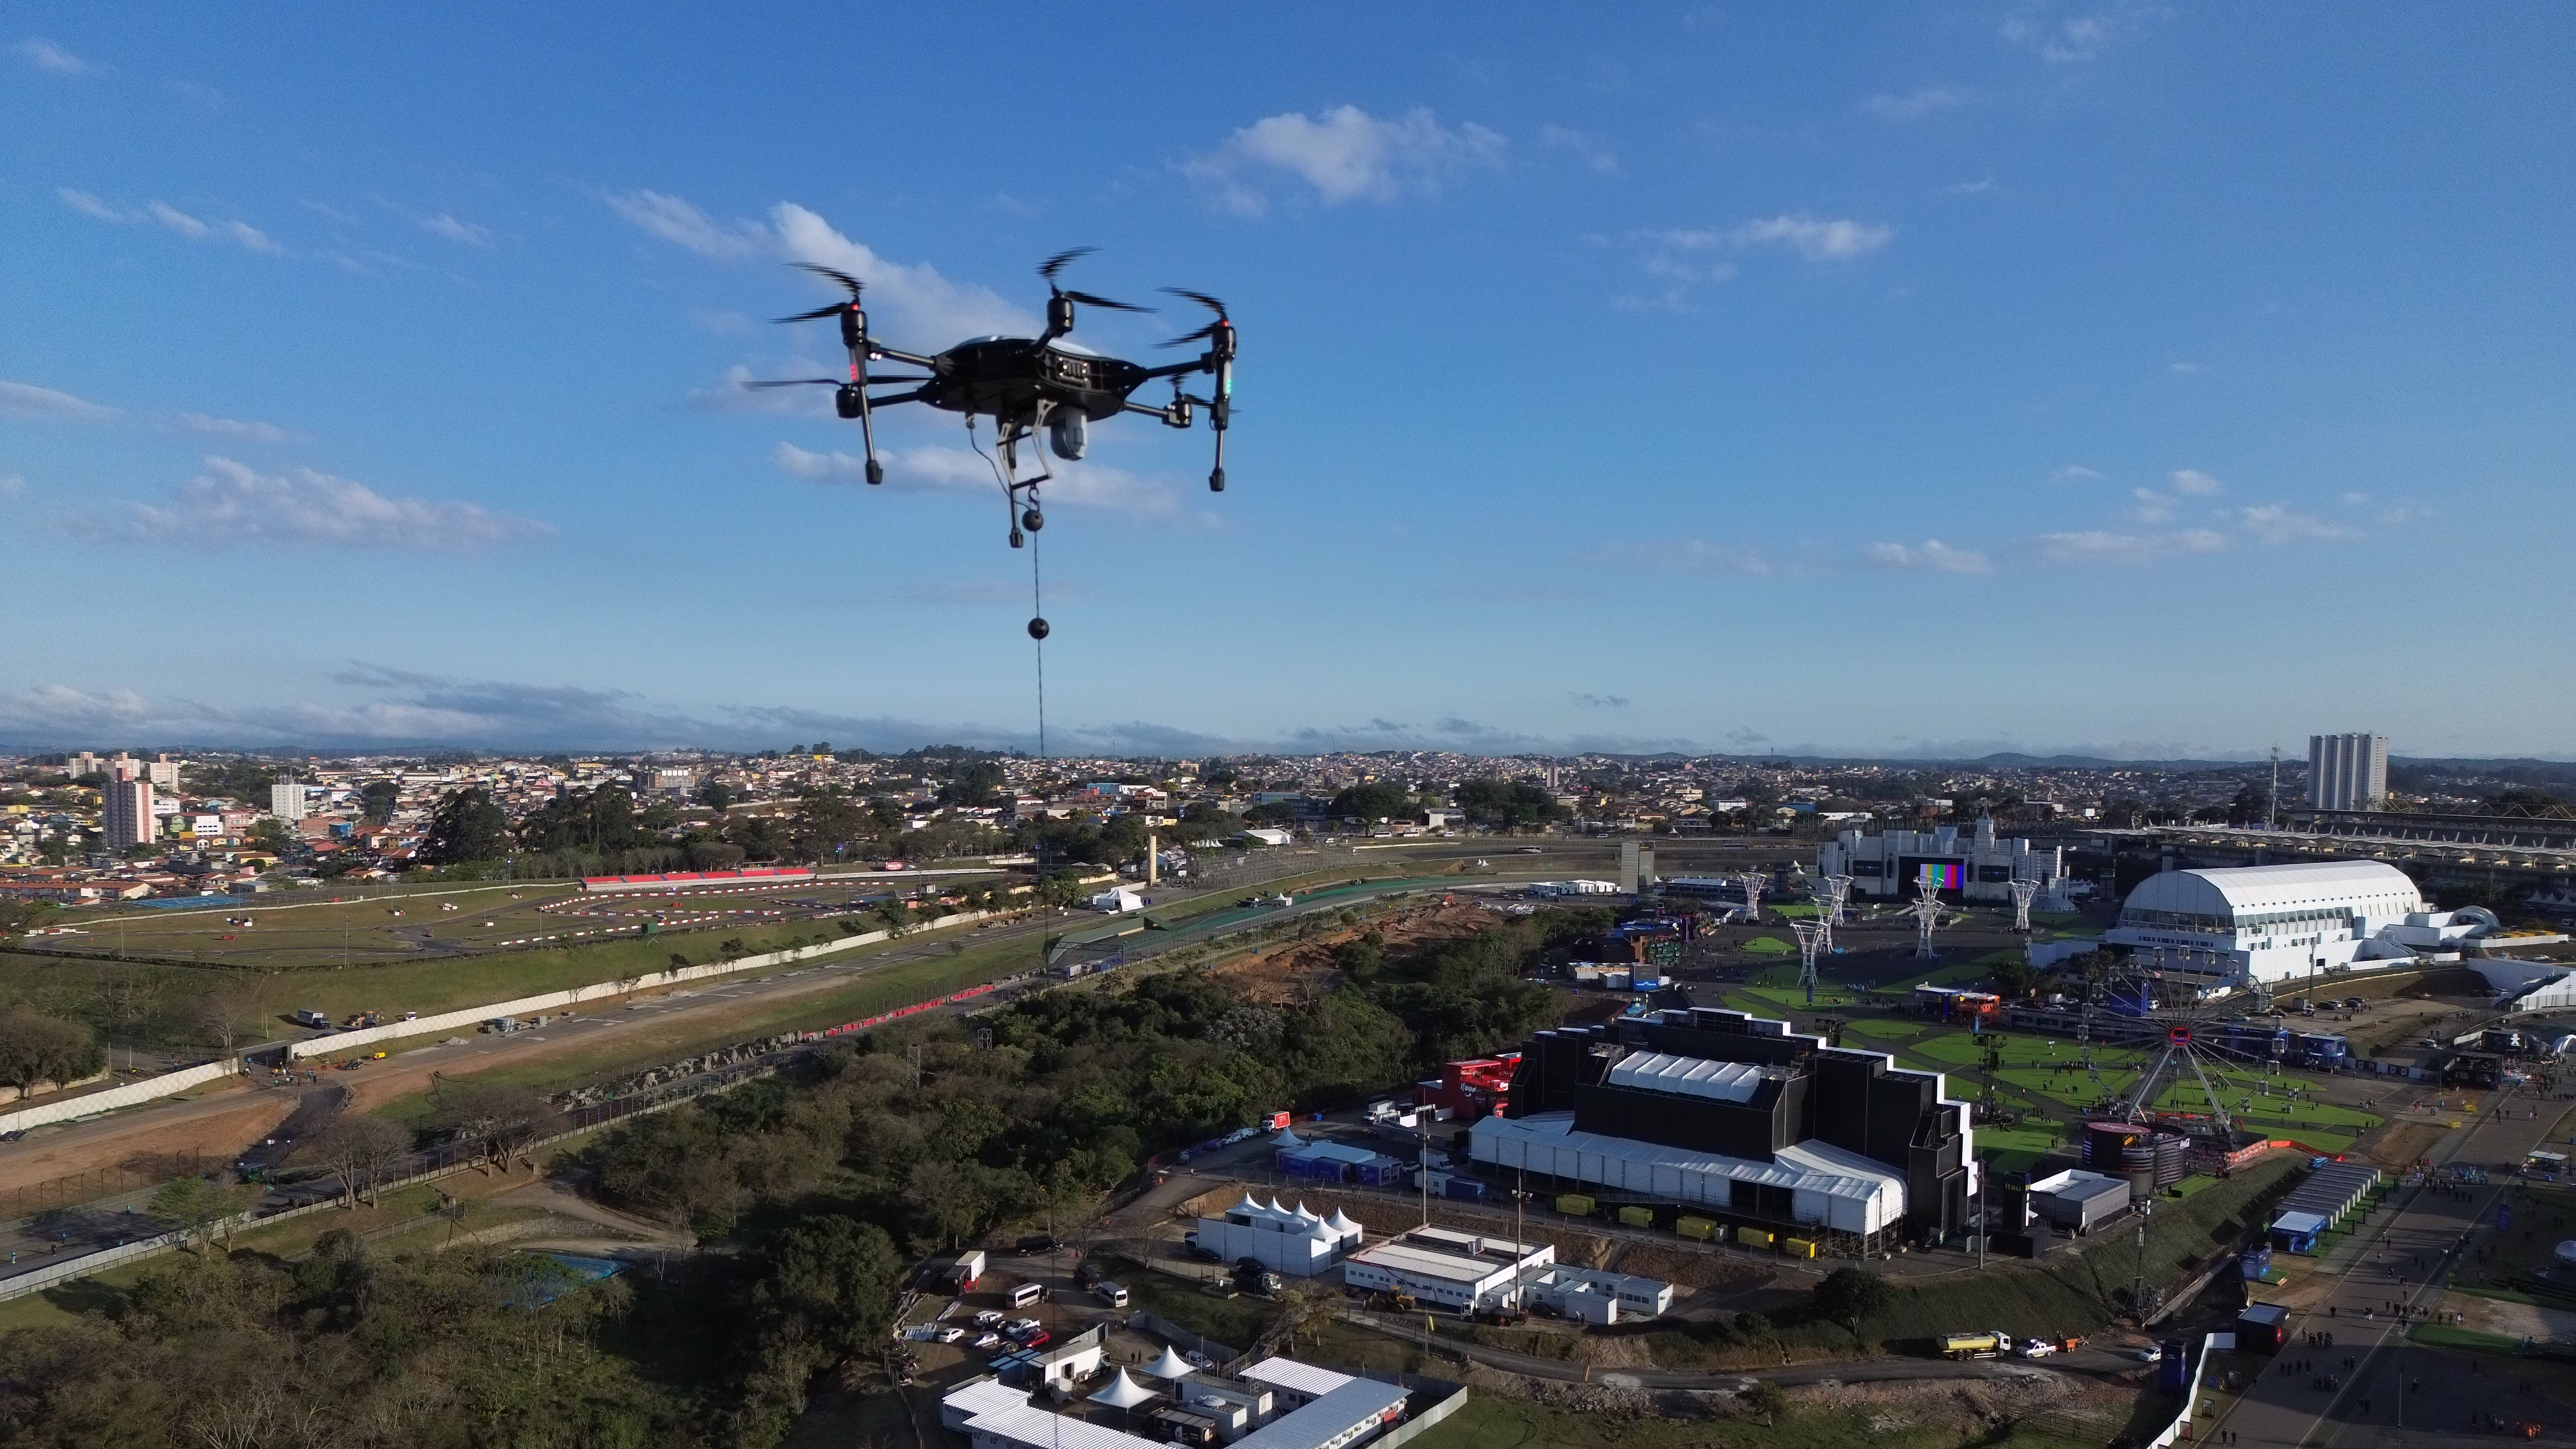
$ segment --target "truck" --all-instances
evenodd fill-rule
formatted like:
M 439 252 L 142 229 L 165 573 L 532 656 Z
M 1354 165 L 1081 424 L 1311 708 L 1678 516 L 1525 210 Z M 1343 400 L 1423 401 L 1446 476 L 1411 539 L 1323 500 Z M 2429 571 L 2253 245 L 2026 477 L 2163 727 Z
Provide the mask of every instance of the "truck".
M 327 1030 L 332 1027 L 331 1019 L 325 1012 L 307 1009 L 297 1011 L 294 1016 L 296 1024 L 307 1027 Z
M 1945 1357 L 1956 1360 L 1999 1357 L 2012 1351 L 2014 1340 L 2004 1329 L 1945 1334 L 1938 1343 Z

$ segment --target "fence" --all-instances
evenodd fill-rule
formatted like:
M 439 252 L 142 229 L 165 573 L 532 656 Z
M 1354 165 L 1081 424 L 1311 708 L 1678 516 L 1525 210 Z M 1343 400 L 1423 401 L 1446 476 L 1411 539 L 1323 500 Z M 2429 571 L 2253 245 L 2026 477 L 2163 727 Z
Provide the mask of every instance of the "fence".
M 236 1063 L 226 1059 L 172 1072 L 148 1080 L 0 1114 L 0 1132 L 10 1132 L 99 1113 L 171 1095 L 236 1074 Z
M 2192 1367 L 2186 1379 L 2181 1409 L 2176 1418 L 2154 1437 L 2146 1441 L 2141 1449 L 2165 1449 L 2189 1435 L 2191 1421 L 2196 1409 L 2211 1346 L 2210 1335 L 2205 1334 L 2195 1340 L 2189 1351 L 2193 1356 Z

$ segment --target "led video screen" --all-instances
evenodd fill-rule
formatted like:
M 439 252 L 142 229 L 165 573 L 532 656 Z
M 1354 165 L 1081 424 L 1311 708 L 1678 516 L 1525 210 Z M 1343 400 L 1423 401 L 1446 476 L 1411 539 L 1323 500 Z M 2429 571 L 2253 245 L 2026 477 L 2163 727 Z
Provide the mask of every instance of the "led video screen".
M 1926 879 L 1933 880 L 1942 891 L 1955 892 L 1962 889 L 1966 880 L 1963 860 L 1954 858 L 1908 856 L 1901 859 L 1899 880 L 1910 889 Z

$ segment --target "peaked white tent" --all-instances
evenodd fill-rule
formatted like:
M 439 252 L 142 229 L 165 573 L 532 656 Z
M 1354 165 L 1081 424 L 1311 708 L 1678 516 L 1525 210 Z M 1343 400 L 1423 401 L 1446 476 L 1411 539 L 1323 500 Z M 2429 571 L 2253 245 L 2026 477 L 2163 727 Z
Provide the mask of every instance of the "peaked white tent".
M 1141 1372 L 1152 1377 L 1168 1381 L 1176 1381 L 1196 1371 L 1193 1365 L 1179 1355 L 1176 1349 L 1167 1345 L 1161 1356 L 1151 1363 L 1142 1367 Z
M 1131 1409 L 1156 1397 L 1156 1391 L 1142 1386 L 1129 1377 L 1126 1369 L 1122 1368 L 1115 1373 L 1111 1384 L 1088 1396 L 1091 1401 L 1123 1409 Z

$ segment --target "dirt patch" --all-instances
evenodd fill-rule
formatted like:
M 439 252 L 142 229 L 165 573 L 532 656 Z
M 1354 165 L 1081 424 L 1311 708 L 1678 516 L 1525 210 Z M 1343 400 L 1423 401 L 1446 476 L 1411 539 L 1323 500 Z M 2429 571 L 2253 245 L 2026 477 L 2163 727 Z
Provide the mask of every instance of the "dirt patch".
M 2465 1315 L 2458 1327 L 2519 1339 L 2527 1337 L 2537 1342 L 2576 1343 L 2576 1312 L 2456 1293 L 2447 1295 L 2442 1307 Z
M 1224 963 L 1214 969 L 1256 1001 L 1275 1007 L 1308 1001 L 1337 978 L 1331 950 L 1371 930 L 1382 934 L 1384 948 L 1393 952 L 1428 941 L 1460 939 L 1496 922 L 1495 915 L 1479 906 L 1463 904 L 1416 906 L 1373 918 L 1357 926 L 1328 928 L 1310 921 L 1312 933 L 1287 946 Z
M 2014 1378 L 1861 1382 L 1824 1381 L 1787 1390 L 1793 1403 L 1866 1415 L 1873 1434 L 1928 1424 L 1959 1430 L 2044 1416 L 2059 1428 L 2095 1425 L 2106 1442 L 2126 1419 L 2134 1392 L 2064 1374 L 2040 1372 Z
M 33 1188 L 68 1177 L 126 1163 L 166 1162 L 193 1153 L 224 1166 L 293 1113 L 297 1099 L 291 1094 L 236 1087 L 216 1090 L 205 1098 L 130 1117 L 114 1117 L 34 1134 L 0 1154 L 0 1193 Z
M 1763 1265 L 1719 1255 L 1648 1244 L 1629 1244 L 1614 1264 L 1620 1273 L 1663 1280 L 1682 1287 L 1722 1294 L 1746 1293 L 1773 1282 L 1777 1271 Z
M 2438 1124 L 2420 1121 L 2390 1120 L 2381 1127 L 2356 1139 L 2351 1151 L 2377 1166 L 2394 1169 L 2406 1167 L 2429 1154 L 2432 1148 L 2446 1133 Z

